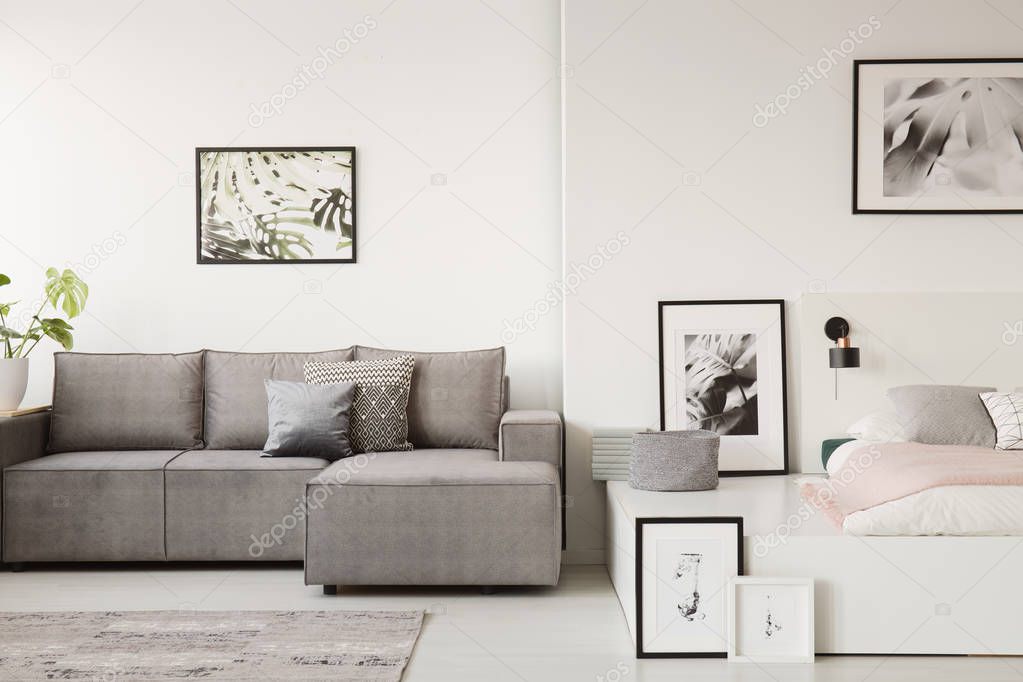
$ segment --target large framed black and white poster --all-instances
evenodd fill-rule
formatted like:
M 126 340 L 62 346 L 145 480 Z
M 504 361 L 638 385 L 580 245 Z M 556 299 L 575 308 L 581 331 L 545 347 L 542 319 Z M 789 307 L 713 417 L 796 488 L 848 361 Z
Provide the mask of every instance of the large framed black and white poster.
M 356 151 L 354 147 L 264 147 L 260 148 L 196 148 L 197 222 L 197 263 L 204 264 L 289 263 L 354 263 L 356 259 Z
M 728 581 L 743 573 L 743 519 L 739 517 L 654 517 L 636 519 L 636 634 L 637 658 L 723 657 L 727 656 L 728 632 Z
M 917 59 L 861 60 L 854 61 L 853 154 L 853 213 L 1023 213 L 1023 59 L 1000 58 L 996 59 Z
M 661 430 L 705 429 L 720 434 L 719 471 L 721 475 L 785 474 L 788 470 L 784 300 L 730 300 L 663 301 L 659 304 Z

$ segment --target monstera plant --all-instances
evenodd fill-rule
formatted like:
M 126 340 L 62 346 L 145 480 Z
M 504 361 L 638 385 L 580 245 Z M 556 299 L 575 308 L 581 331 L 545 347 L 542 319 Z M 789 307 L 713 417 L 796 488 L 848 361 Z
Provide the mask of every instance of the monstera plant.
M 10 326 L 9 321 L 14 303 L 0 303 L 0 341 L 3 345 L 3 358 L 8 359 L 27 357 L 43 337 L 48 337 L 58 342 L 66 350 L 73 348 L 72 326 L 61 317 L 41 317 L 47 304 L 64 313 L 68 319 L 78 316 L 84 308 L 88 294 L 88 286 L 70 268 L 61 272 L 52 267 L 47 269 L 44 290 L 45 295 L 37 310 L 28 320 L 24 331 L 19 331 Z M 8 285 L 11 281 L 8 276 L 0 274 L 0 287 Z
M 67 351 L 73 347 L 72 327 L 59 313 L 70 319 L 79 315 L 84 308 L 88 294 L 88 287 L 70 268 L 61 271 L 51 267 L 46 270 L 43 299 L 33 313 L 16 329 L 12 320 L 12 309 L 16 302 L 0 304 L 0 346 L 3 352 L 0 361 L 0 411 L 16 410 L 25 394 L 28 377 L 28 356 L 44 336 L 53 339 Z M 6 275 L 0 273 L 0 288 L 11 284 L 11 279 Z M 47 317 L 42 316 L 48 305 L 57 313 Z

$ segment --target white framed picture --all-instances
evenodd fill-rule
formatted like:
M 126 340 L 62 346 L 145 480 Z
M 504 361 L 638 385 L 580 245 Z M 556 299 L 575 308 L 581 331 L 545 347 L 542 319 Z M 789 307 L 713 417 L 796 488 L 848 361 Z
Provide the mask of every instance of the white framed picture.
M 742 573 L 743 561 L 742 517 L 658 517 L 636 519 L 636 632 L 637 658 L 726 657 L 728 612 L 727 605 L 729 579 Z
M 812 578 L 778 578 L 742 576 L 730 579 L 728 587 L 728 658 L 733 661 L 758 663 L 775 662 L 799 662 L 812 663 L 814 659 L 814 586 Z
M 715 432 L 720 436 L 719 473 L 724 476 L 786 474 L 788 470 L 784 301 L 779 299 L 764 300 L 659 301 L 659 325 L 661 429 L 669 431 L 699 429 Z
M 875 59 L 854 61 L 853 140 L 853 213 L 1023 213 L 1023 131 L 1023 58 L 955 58 L 951 59 Z

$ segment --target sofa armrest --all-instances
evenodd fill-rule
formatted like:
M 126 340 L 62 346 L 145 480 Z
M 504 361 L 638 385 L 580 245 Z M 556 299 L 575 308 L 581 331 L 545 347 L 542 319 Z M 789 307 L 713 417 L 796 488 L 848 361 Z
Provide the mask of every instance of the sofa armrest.
M 503 415 L 499 430 L 499 458 L 503 461 L 541 461 L 548 462 L 560 469 L 562 465 L 563 443 L 563 425 L 561 417 L 557 412 L 549 410 L 510 410 Z
M 4 487 L 3 472 L 5 468 L 28 460 L 40 458 L 45 455 L 48 442 L 51 413 L 47 411 L 12 417 L 0 417 L 0 547 L 2 547 L 3 507 L 3 493 Z
M 0 471 L 5 468 L 25 461 L 45 456 L 48 441 L 51 413 L 46 411 L 12 417 L 0 417 Z

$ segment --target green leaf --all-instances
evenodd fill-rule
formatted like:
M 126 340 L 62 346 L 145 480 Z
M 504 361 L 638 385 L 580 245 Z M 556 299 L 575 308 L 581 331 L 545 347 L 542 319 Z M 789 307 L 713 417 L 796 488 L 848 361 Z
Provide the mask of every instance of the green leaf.
M 73 346 L 73 338 L 70 332 L 73 328 L 64 320 L 57 318 L 45 318 L 39 320 L 42 333 L 61 344 L 65 350 L 71 350 Z
M 44 330 L 49 327 L 58 328 L 67 330 L 71 330 L 74 328 L 67 322 L 60 318 L 43 318 L 39 320 Z
M 45 286 L 46 296 L 53 307 L 62 309 L 69 318 L 73 318 L 79 315 L 84 308 L 88 295 L 88 286 L 70 269 L 65 269 L 62 273 L 52 267 L 46 270 L 47 280 Z
M 0 325 L 0 339 L 18 339 L 22 338 L 22 334 L 11 328 L 4 326 Z
M 2 286 L 7 285 L 11 283 L 11 279 L 7 276 L 3 274 L 0 274 L 0 286 Z
M 0 304 L 0 315 L 6 316 L 9 315 L 12 308 L 17 302 L 4 303 Z

